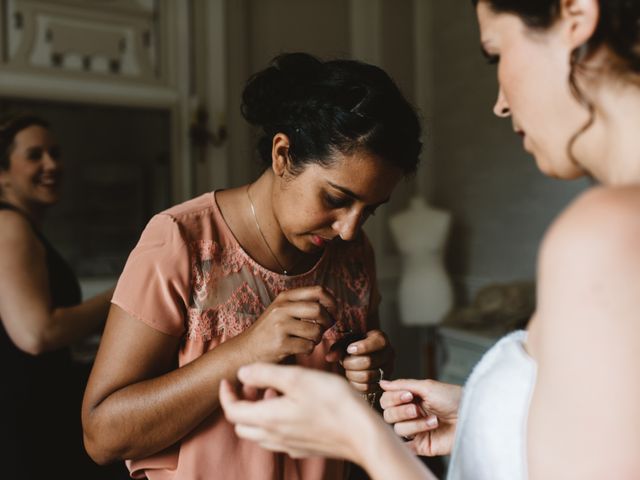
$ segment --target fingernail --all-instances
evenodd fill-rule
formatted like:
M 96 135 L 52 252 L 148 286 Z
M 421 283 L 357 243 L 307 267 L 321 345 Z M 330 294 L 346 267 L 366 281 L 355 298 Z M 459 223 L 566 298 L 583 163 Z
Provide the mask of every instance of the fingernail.
M 438 425 L 438 421 L 437 418 L 432 416 L 432 417 L 427 418 L 426 423 L 427 427 L 434 427 Z
M 359 348 L 355 345 L 351 345 L 347 348 L 347 352 L 351 354 L 353 354 L 357 353 L 358 349 Z
M 409 401 L 413 399 L 413 395 L 409 392 L 404 392 L 400 397 L 402 401 Z

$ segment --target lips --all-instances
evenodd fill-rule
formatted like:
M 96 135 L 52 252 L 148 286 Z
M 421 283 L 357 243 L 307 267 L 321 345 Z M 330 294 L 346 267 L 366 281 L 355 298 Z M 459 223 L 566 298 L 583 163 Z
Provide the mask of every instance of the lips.
M 311 235 L 311 242 L 318 247 L 323 247 L 332 240 L 316 235 Z
M 54 176 L 49 176 L 45 177 L 39 177 L 35 182 L 35 187 L 43 188 L 49 190 L 57 190 L 60 185 L 60 177 L 58 176 L 52 177 Z

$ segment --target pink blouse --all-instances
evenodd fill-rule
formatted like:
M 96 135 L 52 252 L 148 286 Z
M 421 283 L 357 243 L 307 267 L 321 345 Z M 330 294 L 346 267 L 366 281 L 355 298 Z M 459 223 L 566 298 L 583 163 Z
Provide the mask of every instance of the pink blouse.
M 254 261 L 241 247 L 225 222 L 217 206 L 214 193 L 209 193 L 171 208 L 153 217 L 130 255 L 119 281 L 112 301 L 133 317 L 162 332 L 182 339 L 178 357 L 179 366 L 183 366 L 244 331 L 253 323 L 280 292 L 302 286 L 323 285 L 336 296 L 338 311 L 335 326 L 326 331 L 322 341 L 310 355 L 296 355 L 297 364 L 328 371 L 337 371 L 337 365 L 326 363 L 324 356 L 333 343 L 348 331 L 361 332 L 376 328 L 379 297 L 376 286 L 373 251 L 363 233 L 356 241 L 329 244 L 317 264 L 308 272 L 295 276 L 285 276 L 269 271 Z M 321 458 L 293 459 L 286 455 L 265 450 L 253 442 L 238 438 L 219 408 L 194 430 L 171 448 L 146 458 L 126 461 L 133 477 L 153 480 L 228 479 L 272 480 L 333 480 L 346 477 L 345 462 Z

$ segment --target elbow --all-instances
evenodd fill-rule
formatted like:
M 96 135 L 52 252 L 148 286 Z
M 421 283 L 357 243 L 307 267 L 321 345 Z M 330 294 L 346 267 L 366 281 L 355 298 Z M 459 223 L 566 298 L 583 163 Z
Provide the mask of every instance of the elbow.
M 82 424 L 84 448 L 93 461 L 100 465 L 106 465 L 124 459 L 124 452 L 117 448 L 112 444 L 110 444 L 108 431 L 96 416 L 96 412 L 83 405 L 82 416 L 81 420 Z
M 50 351 L 55 348 L 47 339 L 45 335 L 37 333 L 30 334 L 27 334 L 19 338 L 14 339 L 14 343 L 17 348 L 30 355 L 34 356 L 38 356 Z
M 93 461 L 102 466 L 110 464 L 121 459 L 118 455 L 106 448 L 98 442 L 92 440 L 91 435 L 87 434 L 86 429 L 83 436 L 85 450 Z

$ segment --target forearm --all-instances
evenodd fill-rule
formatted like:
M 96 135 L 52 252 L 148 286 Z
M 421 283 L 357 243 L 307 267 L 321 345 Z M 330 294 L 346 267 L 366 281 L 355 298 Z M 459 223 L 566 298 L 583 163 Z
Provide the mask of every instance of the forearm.
M 361 440 L 356 447 L 357 456 L 354 460 L 364 468 L 373 480 L 386 480 L 392 478 L 400 478 L 404 480 L 436 480 L 436 478 L 419 460 L 409 449 L 405 447 L 390 427 L 382 422 L 374 412 L 367 412 L 368 419 L 362 422 L 362 432 L 359 436 Z
M 90 335 L 99 331 L 104 324 L 110 307 L 110 301 L 113 294 L 113 288 L 88 300 L 76 306 L 57 308 L 52 311 L 51 320 L 42 331 L 41 340 L 44 350 L 52 350 L 70 345 Z
M 193 362 L 163 375 L 125 387 L 113 393 L 91 409 L 87 409 L 83 421 L 86 451 L 99 463 L 108 463 L 119 459 L 140 458 L 159 452 L 180 440 L 219 408 L 218 390 L 221 379 L 235 380 L 238 368 L 254 360 L 236 344 L 240 339 L 236 337 L 208 352 Z

